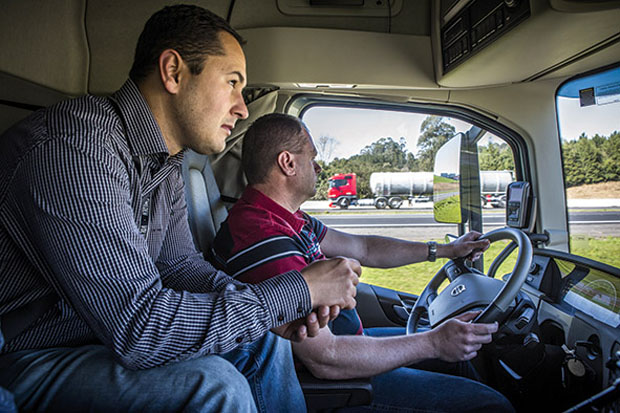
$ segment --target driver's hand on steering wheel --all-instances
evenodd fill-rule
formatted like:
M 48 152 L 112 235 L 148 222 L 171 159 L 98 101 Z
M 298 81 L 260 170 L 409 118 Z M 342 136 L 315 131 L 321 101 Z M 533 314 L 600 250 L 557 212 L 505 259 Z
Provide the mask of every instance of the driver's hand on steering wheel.
M 447 257 L 452 259 L 461 258 L 463 257 L 469 260 L 474 261 L 480 258 L 483 252 L 487 250 L 490 245 L 490 241 L 487 239 L 477 241 L 483 235 L 476 231 L 471 231 L 460 237 L 454 241 L 446 245 L 447 251 Z
M 442 360 L 450 362 L 468 361 L 476 357 L 478 351 L 483 345 L 492 342 L 492 334 L 498 330 L 498 323 L 470 323 L 474 318 L 480 314 L 480 311 L 471 311 L 447 320 L 436 328 L 424 334 L 429 334 L 430 339 L 436 352 L 436 357 Z

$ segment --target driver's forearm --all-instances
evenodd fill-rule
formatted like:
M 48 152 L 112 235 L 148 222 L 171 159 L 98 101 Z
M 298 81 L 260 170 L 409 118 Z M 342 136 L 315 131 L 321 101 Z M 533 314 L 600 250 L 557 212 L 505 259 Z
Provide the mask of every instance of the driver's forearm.
M 412 335 L 387 337 L 349 336 L 332 336 L 330 342 L 323 347 L 313 346 L 311 338 L 302 343 L 293 343 L 293 350 L 297 356 L 316 377 L 326 379 L 345 379 L 369 377 L 402 367 L 427 359 L 437 357 L 435 349 L 427 332 Z
M 380 268 L 391 268 L 425 261 L 428 256 L 428 247 L 426 243 L 408 241 L 385 237 L 377 236 L 363 236 L 364 245 L 363 252 L 363 256 L 360 262 L 365 266 Z
M 365 246 L 363 256 L 359 260 L 362 265 L 370 267 L 383 268 L 391 268 L 426 261 L 429 253 L 428 245 L 424 242 L 414 242 L 379 236 L 363 236 Z M 450 245 L 446 244 L 437 244 L 437 249 L 436 258 L 453 258 L 454 253 Z

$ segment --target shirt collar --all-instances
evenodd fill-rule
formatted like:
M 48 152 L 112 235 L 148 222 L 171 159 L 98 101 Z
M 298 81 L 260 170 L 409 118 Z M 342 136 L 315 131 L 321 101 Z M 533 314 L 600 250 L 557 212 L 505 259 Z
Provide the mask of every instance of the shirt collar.
M 288 223 L 295 232 L 299 233 L 305 224 L 305 221 L 302 210 L 298 210 L 293 214 L 269 197 L 258 190 L 250 186 L 247 186 L 240 199 L 250 204 L 255 205 L 270 212 L 271 213 L 281 218 Z
M 165 159 L 170 155 L 163 136 L 151 110 L 136 84 L 129 78 L 120 89 L 112 95 L 112 99 L 116 102 L 123 118 L 125 126 L 127 138 L 132 155 L 140 155 L 163 154 Z

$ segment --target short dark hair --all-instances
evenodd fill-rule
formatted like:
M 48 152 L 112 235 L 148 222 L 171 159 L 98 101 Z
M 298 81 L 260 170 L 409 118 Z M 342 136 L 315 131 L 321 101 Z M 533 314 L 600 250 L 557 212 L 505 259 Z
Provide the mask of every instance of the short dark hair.
M 176 5 L 165 7 L 151 16 L 147 22 L 138 40 L 135 52 L 134 60 L 129 76 L 134 82 L 139 82 L 148 76 L 157 67 L 160 54 L 167 49 L 175 49 L 187 64 L 192 74 L 196 75 L 202 72 L 206 57 L 210 55 L 223 55 L 223 50 L 218 34 L 223 31 L 230 33 L 241 45 L 245 43 L 244 39 L 231 27 L 227 21 L 208 10 L 194 5 Z
M 252 124 L 245 134 L 242 147 L 242 167 L 249 184 L 256 184 L 265 182 L 271 168 L 275 166 L 278 155 L 285 150 L 295 154 L 301 153 L 308 141 L 309 135 L 305 126 L 297 117 L 280 113 L 273 113 L 261 117 Z

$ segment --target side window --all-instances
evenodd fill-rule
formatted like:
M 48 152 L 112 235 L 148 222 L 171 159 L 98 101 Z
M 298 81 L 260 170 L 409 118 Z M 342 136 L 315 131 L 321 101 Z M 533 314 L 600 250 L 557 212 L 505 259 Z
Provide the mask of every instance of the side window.
M 483 228 L 485 232 L 500 226 L 504 226 L 505 222 L 506 191 L 508 184 L 516 180 L 513 150 L 505 141 L 492 133 L 487 132 L 478 143 L 478 155 L 480 174 L 481 205 L 483 210 L 484 224 Z M 493 219 L 490 217 L 501 217 L 501 219 Z
M 303 112 L 302 119 L 309 129 L 318 151 L 317 159 L 323 171 L 318 176 L 316 196 L 301 207 L 332 228 L 350 233 L 369 235 L 381 235 L 422 242 L 433 240 L 445 243 L 445 234 L 457 234 L 456 224 L 441 224 L 434 221 L 432 197 L 434 157 L 439 148 L 455 134 L 468 131 L 473 125 L 453 117 L 425 113 L 371 108 L 323 106 L 313 106 Z M 510 147 L 499 137 L 486 133 L 479 142 L 479 161 L 484 176 L 481 187 L 485 205 L 483 216 L 486 227 L 488 215 L 492 221 L 491 227 L 504 225 L 503 208 L 506 185 L 514 179 L 514 163 Z M 418 294 L 445 261 L 440 260 L 434 263 L 421 263 L 394 269 L 365 268 L 361 281 L 388 288 Z
M 556 94 L 557 113 L 563 159 L 564 177 L 568 208 L 571 253 L 615 266 L 620 268 L 620 233 L 618 229 L 620 218 L 620 67 L 616 67 L 572 79 L 561 85 Z

